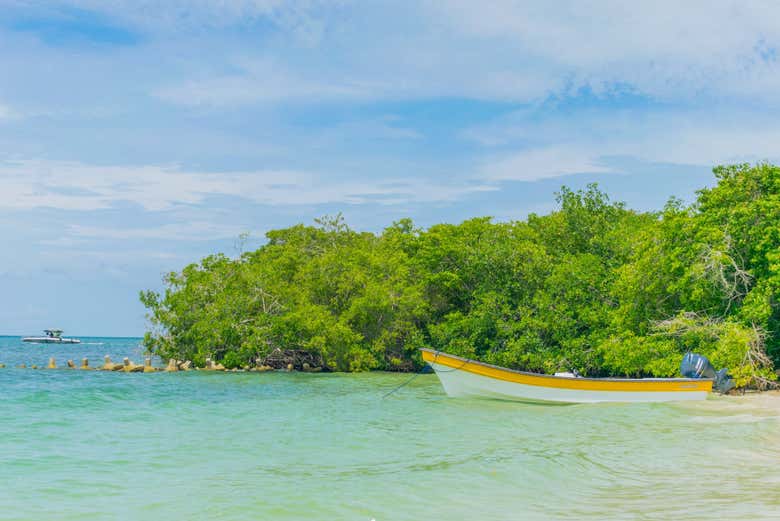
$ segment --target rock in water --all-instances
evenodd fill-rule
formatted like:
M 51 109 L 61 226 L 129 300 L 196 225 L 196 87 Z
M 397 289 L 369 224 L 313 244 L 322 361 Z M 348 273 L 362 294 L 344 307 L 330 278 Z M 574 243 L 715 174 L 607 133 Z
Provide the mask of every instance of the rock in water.
M 109 355 L 105 355 L 104 360 L 103 370 L 114 371 L 122 370 L 125 366 L 122 364 L 112 362 L 112 361 Z
M 206 358 L 206 362 L 205 365 L 204 370 L 219 371 L 224 371 L 225 367 L 221 364 L 217 363 L 214 363 L 211 358 Z
M 127 356 L 123 360 L 123 368 L 124 372 L 139 372 L 143 371 L 143 366 L 134 364 Z

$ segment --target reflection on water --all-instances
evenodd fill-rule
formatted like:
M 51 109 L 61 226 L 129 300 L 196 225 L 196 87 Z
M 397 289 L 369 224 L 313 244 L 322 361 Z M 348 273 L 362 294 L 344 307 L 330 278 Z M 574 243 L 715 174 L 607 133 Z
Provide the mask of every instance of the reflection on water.
M 413 520 L 604 519 L 682 519 L 731 518 L 776 519 L 780 508 L 780 421 L 780 397 L 718 398 L 699 403 L 618 405 L 612 404 L 550 407 L 493 401 L 447 399 L 433 375 L 423 375 L 385 400 L 380 396 L 406 379 L 406 375 L 253 374 L 121 374 L 56 370 L 1 369 L 0 432 L 0 511 L 16 519 L 300 519 Z M 90 339 L 102 346 L 50 346 L 34 352 L 14 339 L 0 338 L 0 362 L 44 365 L 55 348 L 59 362 L 71 358 L 141 356 L 137 339 Z

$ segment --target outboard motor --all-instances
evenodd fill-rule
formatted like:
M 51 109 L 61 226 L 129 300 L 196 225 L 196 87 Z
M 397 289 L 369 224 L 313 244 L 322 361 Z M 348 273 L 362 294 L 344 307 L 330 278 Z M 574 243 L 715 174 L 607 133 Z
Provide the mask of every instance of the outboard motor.
M 686 353 L 681 362 L 680 371 L 683 377 L 690 378 L 709 378 L 713 379 L 713 390 L 723 394 L 727 393 L 731 389 L 735 386 L 734 382 L 730 377 L 726 368 L 716 371 L 710 362 L 705 356 L 690 352 Z

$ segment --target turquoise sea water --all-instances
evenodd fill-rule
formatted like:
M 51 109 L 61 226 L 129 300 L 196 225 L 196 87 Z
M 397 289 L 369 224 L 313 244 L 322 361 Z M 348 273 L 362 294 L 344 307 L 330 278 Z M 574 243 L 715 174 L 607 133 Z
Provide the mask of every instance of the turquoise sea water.
M 423 375 L 384 400 L 382 395 L 409 377 L 395 374 L 180 373 L 134 374 L 13 368 L 19 363 L 44 365 L 51 355 L 61 364 L 87 356 L 95 366 L 107 352 L 116 360 L 129 355 L 141 363 L 139 339 L 88 339 L 80 346 L 24 346 L 18 337 L 0 337 L 0 361 L 10 366 L 0 370 L 0 520 L 131 519 L 156 520 L 186 519 L 445 520 L 580 519 L 780 519 L 780 397 L 722 398 L 690 404 L 540 406 L 494 401 L 447 399 L 434 375 Z

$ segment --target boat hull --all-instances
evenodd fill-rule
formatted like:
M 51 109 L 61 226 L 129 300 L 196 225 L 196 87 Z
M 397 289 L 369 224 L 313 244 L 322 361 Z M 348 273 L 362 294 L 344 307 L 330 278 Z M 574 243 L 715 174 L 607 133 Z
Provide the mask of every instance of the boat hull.
M 48 337 L 26 337 L 21 340 L 27 343 L 54 344 L 78 344 L 82 342 L 79 339 L 67 338 L 62 338 L 56 339 Z
M 560 377 L 515 371 L 430 350 L 422 350 L 423 358 L 435 371 L 448 395 L 455 397 L 481 397 L 539 403 L 586 403 L 609 402 L 657 402 L 705 400 L 712 387 L 712 381 L 704 379 L 600 379 Z

